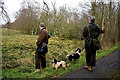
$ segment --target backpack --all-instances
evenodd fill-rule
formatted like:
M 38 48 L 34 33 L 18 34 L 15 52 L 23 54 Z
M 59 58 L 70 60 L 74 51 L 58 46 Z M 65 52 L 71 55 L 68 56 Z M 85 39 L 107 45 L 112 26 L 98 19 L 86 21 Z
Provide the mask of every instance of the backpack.
M 95 28 L 94 29 L 90 29 L 90 26 L 87 26 L 87 29 L 88 29 L 88 42 L 87 45 L 90 47 L 92 46 L 93 47 L 93 49 L 98 50 L 101 48 L 99 40 L 97 39 L 99 35 L 99 33 L 97 32 L 97 30 L 95 30 Z M 96 27 L 95 25 L 92 24 L 91 26 L 93 27 Z M 90 30 L 91 30 L 92 34 L 90 33 Z M 97 28 L 96 29 L 97 29 Z M 98 28 L 99 29 L 99 28 Z
M 38 46 L 37 48 L 37 52 L 40 53 L 47 53 L 48 51 L 47 44 L 43 42 L 42 45 L 43 46 Z

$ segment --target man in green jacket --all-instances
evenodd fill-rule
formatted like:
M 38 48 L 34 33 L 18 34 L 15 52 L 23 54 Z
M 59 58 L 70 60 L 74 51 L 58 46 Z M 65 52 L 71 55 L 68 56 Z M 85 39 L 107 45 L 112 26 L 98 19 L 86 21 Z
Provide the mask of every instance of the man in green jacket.
M 104 30 L 100 30 L 100 29 L 95 23 L 95 18 L 96 17 L 93 16 L 89 17 L 89 24 L 84 28 L 83 32 L 83 36 L 85 39 L 85 45 L 86 59 L 87 66 L 84 67 L 87 69 L 89 70 L 87 71 L 92 71 L 92 67 L 95 67 L 96 65 L 96 49 L 97 51 L 100 47 L 99 40 L 96 38 L 98 38 L 100 33 L 104 33 Z M 97 44 L 94 43 L 97 42 Z

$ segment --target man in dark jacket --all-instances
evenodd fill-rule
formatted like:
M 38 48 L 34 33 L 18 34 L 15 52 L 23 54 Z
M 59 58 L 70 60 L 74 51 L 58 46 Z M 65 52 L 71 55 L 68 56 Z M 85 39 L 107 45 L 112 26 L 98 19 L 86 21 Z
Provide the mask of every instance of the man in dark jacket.
M 46 60 L 45 55 L 48 51 L 47 45 L 48 43 L 48 33 L 45 26 L 44 27 L 44 23 L 40 23 L 40 29 L 41 29 L 37 42 L 36 41 L 37 48 L 35 55 L 35 61 L 36 71 L 34 73 L 41 71 L 40 70 L 40 61 L 41 63 L 41 67 L 44 68 L 46 67 Z M 42 46 L 44 50 L 45 51 L 41 52 L 37 49 L 42 49 L 41 48 Z M 43 46 L 44 43 L 44 48 Z
M 85 37 L 85 45 L 86 59 L 87 66 L 84 67 L 90 71 L 92 71 L 92 67 L 95 67 L 96 63 L 96 51 L 97 49 L 98 51 L 97 46 L 94 45 L 94 40 L 99 42 L 97 38 L 99 37 L 99 34 L 105 32 L 103 30 L 99 30 L 101 29 L 93 22 L 95 22 L 95 18 L 95 17 L 93 16 L 89 17 L 89 24 L 84 28 L 83 33 L 83 37 Z M 100 46 L 99 44 L 98 47 Z

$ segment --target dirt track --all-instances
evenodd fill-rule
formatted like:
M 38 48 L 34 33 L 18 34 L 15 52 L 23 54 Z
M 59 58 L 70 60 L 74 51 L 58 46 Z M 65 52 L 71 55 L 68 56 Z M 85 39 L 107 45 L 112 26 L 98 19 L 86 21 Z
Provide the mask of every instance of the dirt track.
M 115 75 L 112 75 L 117 72 L 118 73 L 120 73 L 120 72 L 117 71 L 120 71 L 120 50 L 116 51 L 113 52 L 113 53 L 108 56 L 103 58 L 100 60 L 96 62 L 96 68 L 92 70 L 94 71 L 90 72 L 87 70 L 83 68 L 79 69 L 75 71 L 73 71 L 64 76 L 60 77 L 63 78 L 110 78 Z

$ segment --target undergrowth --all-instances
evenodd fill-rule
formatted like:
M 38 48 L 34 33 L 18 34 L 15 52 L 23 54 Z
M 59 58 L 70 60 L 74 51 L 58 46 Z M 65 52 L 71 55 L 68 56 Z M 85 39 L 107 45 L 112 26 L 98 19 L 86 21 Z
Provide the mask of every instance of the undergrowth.
M 69 69 L 65 70 L 63 69 L 65 68 L 59 68 L 56 72 L 56 70 L 54 71 L 52 67 L 52 63 L 51 62 L 53 58 L 56 58 L 58 61 L 63 60 L 67 61 L 68 63 L 68 59 L 66 57 L 67 54 L 71 54 L 75 52 L 76 48 L 82 48 L 84 43 L 85 42 L 76 39 L 72 39 L 70 40 L 58 37 L 51 37 L 49 40 L 48 48 L 48 52 L 46 55 L 47 66 L 45 69 L 41 69 L 41 72 L 34 74 L 33 73 L 35 69 L 35 58 L 36 44 L 35 44 L 37 40 L 38 36 L 27 35 L 20 33 L 22 32 L 11 30 L 9 31 L 10 30 L 3 29 L 2 44 L 2 78 L 6 79 L 7 78 L 43 78 L 47 79 L 50 78 L 54 78 L 62 75 L 67 74 L 67 73 L 82 67 L 84 64 L 85 66 L 85 54 L 84 50 L 81 54 L 81 55 L 80 59 L 76 61 L 72 61 L 72 62 L 68 64 L 70 65 L 66 67 Z M 109 48 L 109 50 L 104 49 L 100 51 L 97 51 L 97 53 L 96 58 L 99 59 L 111 53 L 112 51 L 120 49 L 120 45 L 116 45 L 116 46 Z M 8 31 L 10 32 L 9 35 L 6 35 L 9 33 L 5 32 Z

